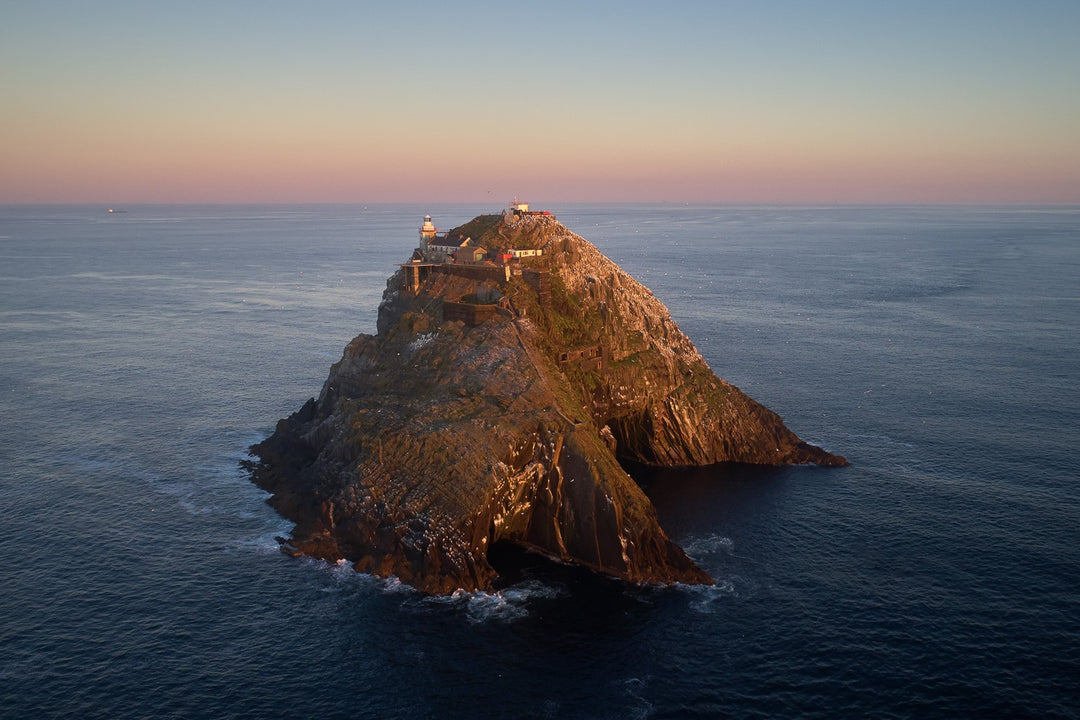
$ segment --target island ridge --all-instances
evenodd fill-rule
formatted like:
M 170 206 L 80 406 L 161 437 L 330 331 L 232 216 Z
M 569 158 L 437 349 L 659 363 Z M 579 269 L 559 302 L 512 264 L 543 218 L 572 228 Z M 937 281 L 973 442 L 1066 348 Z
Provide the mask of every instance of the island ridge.
M 634 583 L 711 583 L 711 579 L 661 529 L 651 502 L 619 462 L 680 468 L 723 463 L 847 465 L 846 460 L 800 440 L 775 414 L 716 376 L 652 293 L 550 214 L 515 201 L 505 213 L 482 216 L 442 234 L 428 215 L 420 229 L 420 246 L 388 281 L 378 315 L 377 334 L 356 336 L 332 368 L 321 392 L 253 448 L 252 480 L 273 495 L 268 502 L 296 525 L 284 548 L 331 561 L 346 559 L 359 571 L 398 578 L 426 592 L 490 589 L 498 577 L 488 552 L 503 543 Z

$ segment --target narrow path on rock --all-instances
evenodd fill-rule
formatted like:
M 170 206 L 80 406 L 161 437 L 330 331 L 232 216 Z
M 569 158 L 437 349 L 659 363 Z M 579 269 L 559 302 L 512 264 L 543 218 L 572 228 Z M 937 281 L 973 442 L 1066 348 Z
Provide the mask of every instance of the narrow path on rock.
M 537 378 L 543 383 L 545 376 L 541 371 L 538 363 L 530 344 L 524 341 L 516 319 L 512 321 L 512 326 L 519 344 L 526 354 L 533 368 Z M 564 411 L 556 403 L 553 408 L 556 413 L 572 427 L 579 425 L 582 421 L 576 421 L 566 415 Z

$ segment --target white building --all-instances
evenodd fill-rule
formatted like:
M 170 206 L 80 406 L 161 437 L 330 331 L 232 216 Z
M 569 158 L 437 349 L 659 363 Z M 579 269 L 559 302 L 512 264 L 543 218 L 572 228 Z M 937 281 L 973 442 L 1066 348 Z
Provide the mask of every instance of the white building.
M 458 235 L 451 237 L 445 233 L 435 233 L 434 237 L 427 238 L 421 237 L 421 241 L 425 245 L 420 249 L 420 253 L 427 262 L 448 262 L 459 249 L 470 246 L 472 239 Z
M 438 234 L 436 227 L 432 224 L 432 219 L 430 215 L 425 215 L 423 225 L 419 228 L 420 244 L 420 248 L 426 251 L 431 240 L 435 239 Z

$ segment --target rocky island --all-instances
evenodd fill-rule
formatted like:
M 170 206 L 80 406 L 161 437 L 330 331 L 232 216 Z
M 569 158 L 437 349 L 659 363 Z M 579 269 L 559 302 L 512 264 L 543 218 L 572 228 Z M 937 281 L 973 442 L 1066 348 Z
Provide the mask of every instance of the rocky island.
M 359 571 L 397 578 L 429 593 L 490 589 L 499 576 L 490 559 L 495 548 L 511 546 L 635 583 L 711 583 L 711 579 L 662 531 L 652 504 L 619 461 L 674 468 L 722 463 L 846 465 L 846 460 L 802 441 L 773 413 L 716 376 L 652 293 L 552 216 L 515 202 L 507 212 L 481 216 L 444 234 L 427 217 L 420 231 L 420 246 L 388 281 L 378 315 L 377 334 L 356 336 L 332 368 L 319 396 L 279 423 L 271 436 L 253 447 L 252 480 L 273 495 L 268 502 L 296 525 L 284 549 L 332 561 L 347 559 Z

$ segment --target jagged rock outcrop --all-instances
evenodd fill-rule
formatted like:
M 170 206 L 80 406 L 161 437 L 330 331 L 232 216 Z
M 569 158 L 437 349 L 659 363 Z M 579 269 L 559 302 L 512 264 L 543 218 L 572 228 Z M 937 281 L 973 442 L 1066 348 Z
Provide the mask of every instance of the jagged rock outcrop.
M 296 524 L 290 544 L 296 551 L 332 560 L 347 558 L 360 571 L 391 575 L 428 592 L 490 588 L 497 575 L 487 556 L 496 543 L 507 543 L 629 581 L 644 583 L 707 583 L 711 580 L 662 531 L 650 501 L 619 464 L 619 459 L 660 466 L 695 466 L 722 462 L 847 464 L 843 459 L 801 441 L 784 426 L 780 418 L 716 376 L 655 297 L 591 245 L 550 217 L 481 216 L 457 230 L 493 255 L 513 249 L 543 252 L 507 266 L 417 264 L 391 276 L 379 311 L 378 334 L 355 337 L 331 371 L 318 399 L 279 423 L 273 435 L 254 447 L 253 481 L 272 493 L 271 504 Z M 467 311 L 476 304 L 493 305 L 480 314 Z

